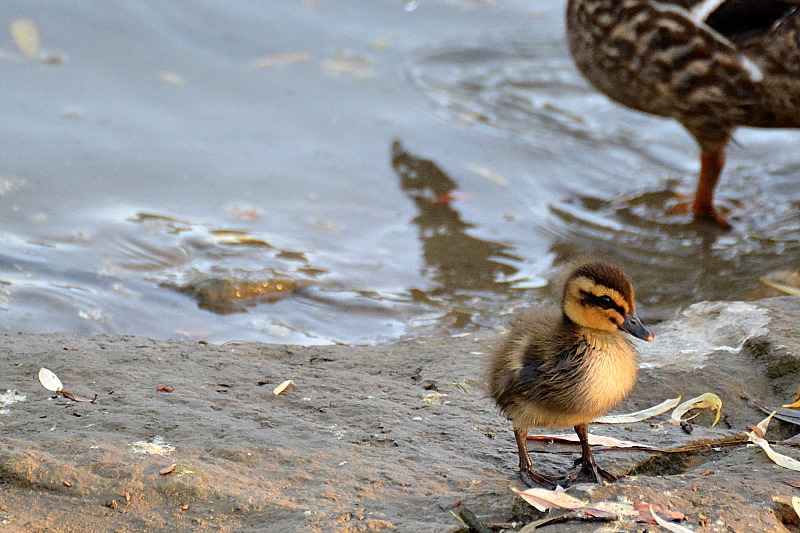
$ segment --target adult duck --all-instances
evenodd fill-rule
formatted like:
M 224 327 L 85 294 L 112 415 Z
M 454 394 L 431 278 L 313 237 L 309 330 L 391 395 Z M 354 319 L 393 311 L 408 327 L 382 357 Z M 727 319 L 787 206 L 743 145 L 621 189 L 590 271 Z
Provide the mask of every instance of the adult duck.
M 800 0 L 568 0 L 566 23 L 569 47 L 577 67 L 594 86 L 614 100 L 633 109 L 677 120 L 692 134 L 701 149 L 700 176 L 692 208 L 695 217 L 729 227 L 728 220 L 714 208 L 713 193 L 725 163 L 725 149 L 736 127 L 800 128 Z

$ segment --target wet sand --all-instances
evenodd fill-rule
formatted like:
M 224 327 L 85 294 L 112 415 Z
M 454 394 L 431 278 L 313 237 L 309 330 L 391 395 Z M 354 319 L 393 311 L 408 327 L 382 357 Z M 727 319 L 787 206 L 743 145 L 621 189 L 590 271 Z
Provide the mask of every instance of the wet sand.
M 451 513 L 468 507 L 485 523 L 527 522 L 541 516 L 508 489 L 521 486 L 516 477 L 516 454 L 510 427 L 482 391 L 482 370 L 495 335 L 425 338 L 387 346 L 352 347 L 340 346 L 310 347 L 258 344 L 219 345 L 119 336 L 5 334 L 0 340 L 5 365 L 0 387 L 26 394 L 26 399 L 0 409 L 0 522 L 6 531 L 457 531 L 461 526 Z M 763 299 L 750 309 L 766 320 L 755 330 L 731 318 L 730 328 L 719 327 L 720 311 L 691 315 L 693 328 L 683 327 L 687 335 L 734 345 L 734 349 L 707 350 L 703 358 L 686 358 L 679 351 L 694 339 L 679 338 L 669 322 L 653 329 L 670 340 L 646 353 L 638 386 L 617 412 L 634 411 L 680 395 L 686 398 L 715 391 L 724 401 L 722 421 L 711 430 L 712 413 L 696 418 L 691 436 L 658 416 L 655 421 L 619 426 L 593 425 L 590 432 L 665 448 L 736 435 L 765 417 L 753 402 L 773 407 L 793 400 L 800 370 L 800 298 Z M 657 455 L 643 452 L 597 451 L 597 460 L 612 472 L 642 471 L 609 486 L 572 488 L 569 493 L 595 501 L 641 500 L 685 513 L 694 531 L 796 531 L 798 521 L 787 505 L 798 490 L 780 481 L 786 478 L 800 480 L 800 474 L 774 466 L 757 447 L 734 446 L 704 453 Z M 570 445 L 531 444 L 534 461 L 551 473 L 567 471 L 579 450 Z M 46 391 L 35 377 L 41 366 L 54 371 L 70 393 L 99 397 L 96 403 L 74 402 Z M 542 531 L 595 531 L 599 523 L 570 523 L 544 527 Z M 790 438 L 795 432 L 792 426 L 773 420 L 768 438 Z M 640 531 L 644 525 L 618 521 L 616 531 Z M 295 383 L 276 397 L 272 389 L 289 378 Z M 796 449 L 783 446 L 778 451 L 797 457 Z M 174 463 L 174 472 L 159 474 Z

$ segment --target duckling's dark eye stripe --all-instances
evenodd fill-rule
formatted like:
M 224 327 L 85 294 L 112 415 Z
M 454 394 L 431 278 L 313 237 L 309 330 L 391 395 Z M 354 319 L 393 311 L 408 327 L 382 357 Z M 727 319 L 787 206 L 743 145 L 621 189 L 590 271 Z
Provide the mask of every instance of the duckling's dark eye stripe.
M 625 310 L 612 299 L 604 295 L 599 296 L 585 290 L 580 290 L 583 303 L 590 304 L 606 309 L 613 309 L 619 313 L 623 318 L 626 314 Z M 602 300 L 607 297 L 611 301 L 610 305 Z

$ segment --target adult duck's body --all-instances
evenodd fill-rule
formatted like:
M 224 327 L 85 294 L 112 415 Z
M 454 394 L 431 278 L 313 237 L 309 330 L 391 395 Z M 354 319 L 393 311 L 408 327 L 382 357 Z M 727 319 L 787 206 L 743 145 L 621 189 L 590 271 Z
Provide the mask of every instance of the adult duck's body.
M 701 149 L 700 177 L 692 209 L 697 218 L 710 219 L 724 226 L 729 224 L 713 207 L 713 192 L 724 165 L 725 148 L 736 126 L 771 128 L 800 128 L 800 0 L 569 0 L 567 10 L 567 35 L 571 53 L 580 71 L 598 89 L 619 103 L 640 111 L 676 119 L 694 136 Z

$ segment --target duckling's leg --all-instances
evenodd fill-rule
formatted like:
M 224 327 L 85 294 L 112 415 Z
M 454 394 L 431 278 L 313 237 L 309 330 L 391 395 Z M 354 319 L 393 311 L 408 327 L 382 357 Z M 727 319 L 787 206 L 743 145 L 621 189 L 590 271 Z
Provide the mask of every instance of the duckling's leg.
M 731 224 L 714 208 L 713 199 L 714 190 L 722 172 L 725 162 L 725 144 L 722 145 L 714 148 L 703 148 L 701 152 L 701 164 L 700 175 L 694 201 L 692 205 L 692 212 L 696 219 L 707 220 L 729 229 Z
M 616 476 L 598 467 L 595 462 L 591 451 L 588 436 L 588 424 L 583 424 L 574 427 L 580 441 L 582 448 L 582 456 L 580 460 L 581 467 L 578 471 L 567 478 L 567 483 L 574 483 L 583 481 L 587 481 L 602 484 L 604 479 L 610 482 L 617 481 Z
M 556 484 L 554 479 L 549 478 L 539 473 L 532 468 L 532 463 L 527 448 L 527 428 L 520 428 L 514 427 L 515 438 L 518 446 L 520 475 L 521 481 L 531 488 L 542 487 L 550 489 L 555 488 Z

